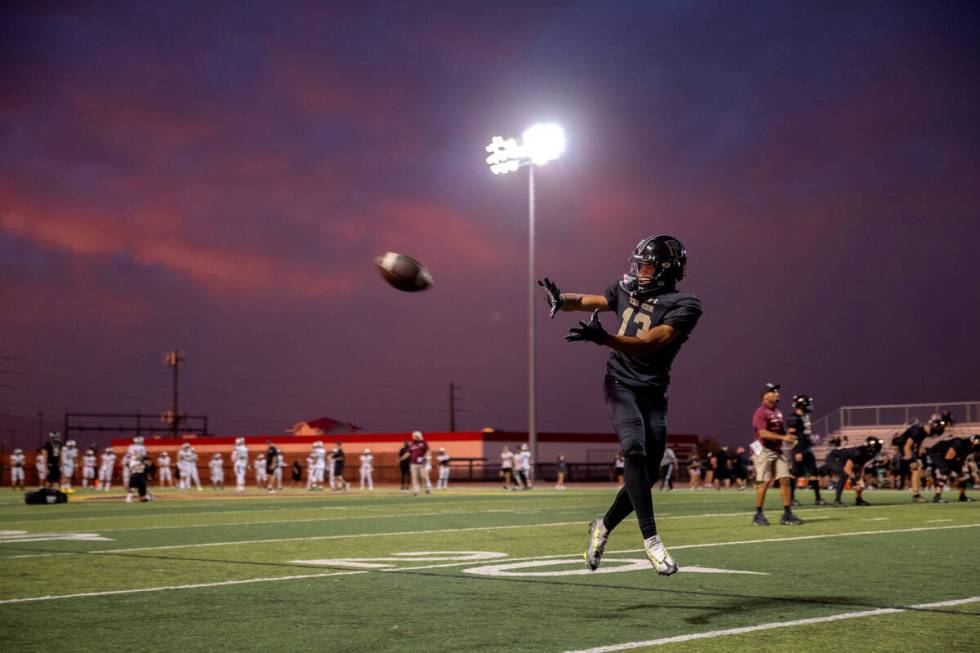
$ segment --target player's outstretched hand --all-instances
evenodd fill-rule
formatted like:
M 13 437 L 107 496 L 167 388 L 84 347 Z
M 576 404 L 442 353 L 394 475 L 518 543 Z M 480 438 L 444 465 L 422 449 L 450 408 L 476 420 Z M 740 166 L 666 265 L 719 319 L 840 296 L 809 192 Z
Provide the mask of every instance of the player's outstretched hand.
M 538 285 L 545 289 L 545 296 L 550 309 L 550 318 L 553 318 L 557 312 L 561 309 L 564 304 L 564 300 L 558 287 L 553 281 L 546 277 L 542 280 L 538 280 Z
M 595 308 L 589 322 L 579 321 L 579 327 L 575 327 L 569 330 L 565 337 L 567 342 L 585 341 L 592 342 L 599 345 L 603 345 L 608 338 L 608 334 L 601 325 L 598 316 L 599 311 Z

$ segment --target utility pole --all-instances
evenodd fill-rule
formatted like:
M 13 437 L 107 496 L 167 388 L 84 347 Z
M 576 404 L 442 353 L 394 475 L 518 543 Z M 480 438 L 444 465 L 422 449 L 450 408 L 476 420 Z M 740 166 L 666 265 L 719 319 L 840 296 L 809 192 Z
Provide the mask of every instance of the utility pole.
M 185 360 L 184 354 L 177 350 L 173 350 L 165 354 L 164 360 L 166 365 L 171 366 L 173 371 L 172 378 L 172 402 L 171 409 L 163 415 L 163 421 L 171 425 L 173 437 L 177 437 L 179 426 L 182 416 L 178 409 L 178 383 L 179 367 Z
M 455 419 L 456 415 L 455 400 L 455 384 L 450 381 L 449 388 L 449 432 L 456 432 L 456 423 Z

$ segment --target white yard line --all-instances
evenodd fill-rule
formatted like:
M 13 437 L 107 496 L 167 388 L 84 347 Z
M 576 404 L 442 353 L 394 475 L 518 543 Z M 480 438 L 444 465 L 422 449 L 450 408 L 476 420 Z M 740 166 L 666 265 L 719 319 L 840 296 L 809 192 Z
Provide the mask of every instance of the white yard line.
M 906 608 L 884 608 L 839 614 L 781 622 L 774 622 L 743 627 L 701 632 L 657 639 L 616 644 L 592 648 L 566 651 L 566 653 L 609 653 L 639 648 L 651 647 L 697 640 L 743 634 L 766 630 L 824 623 L 850 619 L 902 613 L 911 610 L 926 610 L 967 604 L 980 601 L 980 595 L 966 598 L 910 606 Z
M 77 598 L 84 598 L 177 590 L 206 588 L 257 583 L 317 578 L 367 573 L 363 571 L 344 571 L 342 572 L 327 572 L 316 574 L 310 574 L 274 577 L 268 577 L 194 584 L 120 590 L 116 590 L 60 595 L 54 595 L 0 600 L 0 605 Z
M 185 589 L 191 589 L 262 582 L 269 582 L 343 575 L 372 573 L 368 571 L 345 571 L 300 575 L 240 580 L 223 582 L 111 591 L 0 600 L 0 605 L 7 604 L 73 598 Z M 754 540 L 749 540 L 683 545 L 671 548 L 671 550 L 706 548 L 722 546 L 791 541 L 882 534 L 944 530 L 979 527 L 980 523 L 966 525 L 943 526 L 833 534 Z M 437 533 L 482 530 L 496 530 L 510 528 L 531 528 L 524 526 L 504 526 L 500 527 L 483 527 L 463 529 L 443 529 L 435 531 L 416 531 L 393 533 L 324 536 L 328 538 L 363 537 L 373 537 L 381 535 L 410 535 L 424 533 Z M 473 561 L 466 562 L 418 566 L 387 570 L 377 570 L 384 573 L 410 571 L 446 567 L 472 565 Z M 508 558 L 508 562 L 554 558 L 580 557 L 581 553 Z M 609 554 L 639 552 L 643 549 L 608 551 Z M 538 527 L 566 525 L 570 523 L 540 524 Z M 124 550 L 107 550 L 103 553 L 111 553 Z M 569 522 L 576 525 L 581 522 Z
M 933 520 L 926 520 L 925 523 L 937 523 L 950 522 L 954 520 L 950 519 L 935 519 Z

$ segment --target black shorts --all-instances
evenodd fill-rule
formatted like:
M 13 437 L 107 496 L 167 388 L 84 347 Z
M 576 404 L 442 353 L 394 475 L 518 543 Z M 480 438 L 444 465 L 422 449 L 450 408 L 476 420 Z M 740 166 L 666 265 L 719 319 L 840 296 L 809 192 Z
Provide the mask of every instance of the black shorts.
M 793 463 L 791 467 L 791 474 L 795 477 L 800 478 L 808 475 L 813 476 L 817 476 L 817 468 L 815 456 L 811 451 L 793 451 L 791 454 Z M 802 460 L 796 461 L 796 454 L 802 454 Z
M 344 465 L 343 463 L 336 463 L 335 466 L 334 470 L 335 476 L 341 476 L 343 475 Z
M 956 471 L 955 469 L 952 469 L 945 457 L 939 454 L 930 454 L 931 464 L 934 475 L 939 478 L 944 478 L 948 477 L 951 470 Z
M 605 397 L 608 413 L 615 429 L 624 455 L 645 455 L 648 461 L 656 461 L 648 465 L 649 482 L 655 482 L 659 477 L 659 464 L 666 448 L 666 429 L 667 400 L 663 390 L 651 388 L 647 389 L 630 387 L 607 375 L 604 384 Z
M 728 480 L 731 476 L 730 469 L 725 466 L 720 466 L 715 469 L 715 478 L 719 480 Z
M 48 466 L 48 471 L 47 482 L 53 483 L 60 482 L 61 478 L 61 474 L 60 465 L 58 466 Z
M 130 476 L 129 485 L 129 489 L 136 489 L 141 497 L 146 496 L 147 489 L 146 478 L 143 473 L 135 473 Z
M 832 453 L 827 458 L 827 466 L 829 474 L 835 476 L 844 474 L 845 461 L 840 459 Z

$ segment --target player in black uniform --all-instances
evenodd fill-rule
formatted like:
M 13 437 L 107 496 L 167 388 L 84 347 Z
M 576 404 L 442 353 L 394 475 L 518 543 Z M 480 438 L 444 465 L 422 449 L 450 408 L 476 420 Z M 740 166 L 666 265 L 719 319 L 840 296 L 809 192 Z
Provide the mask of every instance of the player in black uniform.
M 592 311 L 591 321 L 582 321 L 565 336 L 568 342 L 586 341 L 613 349 L 607 365 L 604 385 L 606 404 L 625 457 L 625 482 L 606 514 L 590 523 L 588 545 L 584 555 L 589 569 L 597 570 L 610 532 L 627 516 L 635 511 L 644 542 L 645 554 L 660 575 L 671 575 L 679 569 L 657 535 L 651 491 L 659 476 L 659 467 L 666 445 L 667 393 L 672 362 L 702 314 L 700 301 L 693 295 L 676 290 L 676 284 L 684 277 L 687 253 L 680 241 L 670 236 L 660 235 L 641 239 L 629 259 L 630 269 L 623 279 L 610 285 L 603 295 L 561 293 L 555 283 L 547 278 L 542 282 L 552 317 L 559 311 Z M 607 333 L 598 319 L 599 311 L 612 311 L 617 315 L 619 326 L 615 334 Z
M 46 487 L 57 489 L 60 487 L 61 474 L 61 452 L 63 448 L 60 433 L 56 432 L 50 432 L 48 441 L 44 446 L 48 471 L 46 482 Z
M 914 424 L 907 428 L 898 438 L 896 442 L 901 459 L 902 473 L 911 472 L 911 481 L 913 493 L 913 502 L 923 502 L 927 501 L 921 496 L 920 489 L 923 465 L 922 458 L 923 454 L 922 445 L 926 438 L 940 436 L 945 430 L 946 422 L 941 419 L 932 419 L 925 425 Z
M 279 454 L 279 450 L 271 440 L 267 440 L 266 462 L 267 484 L 267 492 L 274 492 L 276 487 L 275 472 L 278 468 L 277 461 Z
M 933 503 L 947 503 L 942 497 L 943 486 L 948 482 L 957 486 L 959 490 L 959 501 L 964 502 L 974 500 L 966 495 L 966 485 L 968 476 L 963 470 L 967 457 L 972 453 L 980 452 L 980 435 L 975 434 L 968 437 L 955 437 L 940 442 L 929 448 L 928 455 L 931 460 L 933 470 L 935 495 L 933 499 Z
M 826 505 L 826 501 L 822 500 L 816 462 L 812 449 L 812 442 L 811 415 L 813 408 L 813 399 L 809 395 L 802 394 L 792 397 L 793 412 L 787 419 L 787 432 L 797 438 L 797 442 L 792 449 L 793 463 L 791 472 L 793 477 L 791 488 L 792 506 L 801 505 L 795 498 L 796 484 L 796 479 L 806 477 L 815 494 L 816 505 Z
M 834 506 L 843 506 L 841 499 L 846 483 L 850 480 L 856 492 L 856 500 L 855 505 L 866 506 L 871 505 L 862 498 L 863 484 L 863 467 L 880 453 L 882 448 L 882 441 L 870 435 L 866 440 L 864 445 L 833 450 L 829 455 L 827 461 L 830 474 L 837 477 Z

